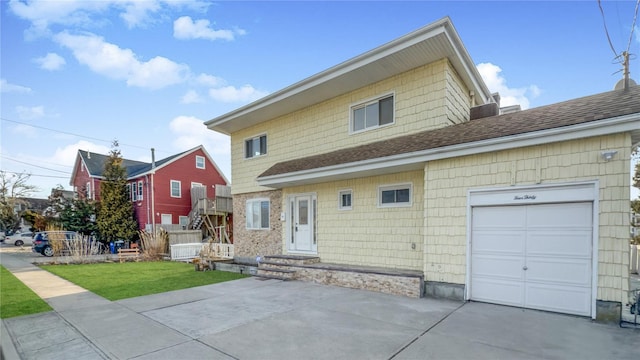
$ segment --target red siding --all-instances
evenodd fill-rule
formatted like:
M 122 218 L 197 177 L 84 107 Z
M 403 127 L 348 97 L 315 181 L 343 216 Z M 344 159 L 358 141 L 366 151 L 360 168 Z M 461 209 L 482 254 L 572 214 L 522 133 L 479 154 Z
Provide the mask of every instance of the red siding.
M 151 174 L 128 180 L 129 185 L 143 181 L 143 198 L 132 203 L 140 229 L 145 229 L 146 225 L 155 223 L 161 224 L 161 214 L 171 214 L 173 224 L 179 224 L 179 216 L 188 216 L 191 210 L 191 199 L 190 190 L 192 182 L 199 183 L 207 187 L 207 197 L 215 198 L 215 185 L 228 185 L 223 177 L 201 149 L 197 150 L 156 169 L 155 176 Z M 95 200 L 99 200 L 100 183 L 99 179 L 91 179 L 83 165 L 78 164 L 78 170 L 72 183 L 78 190 L 79 195 L 82 195 L 87 182 L 91 182 L 96 189 Z M 181 198 L 171 197 L 170 188 L 171 180 L 181 181 Z M 196 156 L 201 156 L 205 158 L 205 169 L 196 169 Z M 155 198 L 154 202 L 150 201 L 152 194 Z M 77 161 L 81 162 L 80 156 Z

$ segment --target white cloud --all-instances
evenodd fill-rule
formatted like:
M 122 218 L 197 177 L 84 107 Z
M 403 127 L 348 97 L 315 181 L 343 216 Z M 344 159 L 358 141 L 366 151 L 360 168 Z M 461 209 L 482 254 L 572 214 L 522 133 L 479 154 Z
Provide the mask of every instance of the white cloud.
M 66 63 L 65 59 L 57 54 L 53 53 L 48 53 L 46 56 L 34 59 L 33 61 L 38 64 L 39 64 L 42 69 L 52 71 L 58 70 L 62 68 Z
M 192 116 L 178 116 L 171 121 L 169 125 L 171 132 L 175 134 L 173 145 L 178 151 L 183 151 L 202 144 L 212 156 L 214 154 L 225 155 L 230 155 L 230 140 L 229 136 L 216 132 L 210 130 L 204 125 L 204 121 Z
M 540 95 L 541 91 L 536 85 L 532 85 L 520 88 L 511 88 L 507 86 L 506 80 L 501 74 L 502 70 L 499 66 L 489 63 L 482 63 L 477 65 L 477 69 L 491 92 L 498 92 L 501 98 L 500 105 L 502 107 L 514 105 L 520 105 L 523 110 L 529 108 L 530 104 L 530 99 L 535 98 Z
M 44 107 L 42 106 L 29 107 L 21 106 L 17 106 L 16 108 L 16 112 L 17 112 L 20 119 L 25 120 L 31 120 L 44 117 L 45 116 Z
M 120 80 L 126 80 L 127 85 L 153 89 L 157 89 L 180 83 L 185 81 L 189 72 L 188 65 L 178 64 L 166 58 L 158 56 L 145 62 L 138 60 L 134 52 L 129 49 L 123 49 L 114 44 L 108 43 L 101 37 L 94 34 L 73 35 L 66 31 L 58 34 L 54 37 L 55 41 L 71 50 L 78 61 L 97 73 L 108 77 Z
M 53 155 L 47 160 L 44 162 L 49 162 L 53 164 L 58 164 L 68 166 L 73 166 L 77 155 L 78 150 L 82 150 L 102 154 L 109 154 L 110 148 L 106 146 L 102 145 L 98 145 L 84 140 L 81 140 L 75 143 L 67 145 L 61 148 L 57 148 Z
M 5 93 L 31 93 L 32 89 L 28 87 L 23 86 L 9 83 L 4 79 L 0 79 L 0 92 Z
M 23 1 L 15 0 L 9 2 L 9 8 L 14 14 L 23 19 L 31 22 L 31 27 L 28 32 L 32 36 L 41 36 L 47 34 L 51 25 L 77 26 L 87 28 L 94 27 L 102 21 L 106 12 L 115 11 L 129 28 L 146 25 L 148 23 L 167 19 L 163 15 L 166 10 L 187 8 L 197 11 L 205 11 L 211 3 L 207 1 L 193 0 L 188 1 L 176 0 L 104 0 L 97 1 L 77 0 L 54 1 L 48 0 L 27 0 Z
M 186 104 L 198 103 L 202 103 L 204 101 L 203 100 L 198 93 L 194 90 L 189 90 L 181 99 L 181 103 Z
M 242 35 L 246 34 L 246 31 L 239 29 L 230 30 L 226 29 L 216 30 L 211 27 L 210 21 L 205 19 L 195 20 L 188 16 L 182 16 L 174 21 L 174 37 L 178 39 L 197 39 L 216 40 L 221 39 L 229 41 L 234 40 L 236 35 Z
M 215 76 L 202 73 L 196 78 L 196 82 L 202 85 L 213 87 L 217 87 L 221 86 L 226 85 L 226 83 L 223 79 L 216 77 Z
M 209 90 L 209 96 L 213 99 L 217 101 L 228 103 L 233 102 L 249 102 L 261 98 L 269 93 L 257 90 L 250 85 L 244 85 L 243 87 L 237 88 L 233 86 L 228 86 L 220 88 L 214 88 Z

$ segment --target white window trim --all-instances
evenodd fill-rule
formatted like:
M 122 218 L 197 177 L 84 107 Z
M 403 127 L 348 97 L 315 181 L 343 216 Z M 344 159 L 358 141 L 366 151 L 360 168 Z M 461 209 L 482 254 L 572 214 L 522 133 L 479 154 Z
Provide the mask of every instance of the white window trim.
M 245 229 L 247 230 L 258 231 L 266 231 L 270 230 L 271 217 L 270 219 L 271 214 L 270 199 L 268 198 L 252 198 L 254 199 L 250 199 L 246 200 L 245 205 L 245 211 L 248 207 L 249 203 L 257 202 L 261 203 L 265 201 L 269 203 L 268 212 L 268 216 L 267 218 L 269 222 L 267 225 L 267 227 L 253 228 L 248 227 L 247 221 L 248 217 L 247 213 L 245 212 Z
M 409 207 L 413 206 L 413 183 L 402 183 L 400 184 L 396 184 L 382 185 L 378 186 L 377 197 L 378 197 L 378 201 L 377 208 L 386 208 Z M 409 188 L 409 202 L 398 203 L 394 203 L 382 204 L 382 191 L 397 190 L 406 189 Z
M 338 210 L 346 211 L 347 210 L 352 210 L 353 208 L 353 199 L 354 201 L 353 194 L 353 190 L 351 189 L 344 189 L 338 191 Z M 347 207 L 342 205 L 342 196 L 345 194 L 350 194 L 351 198 L 351 205 Z
M 249 160 L 257 158 L 260 158 L 267 155 L 269 146 L 267 133 L 262 133 L 254 136 L 251 136 L 244 139 L 242 143 L 243 149 L 242 148 L 243 154 L 244 161 L 245 160 Z M 262 138 L 260 137 L 265 136 L 266 142 L 267 140 L 266 152 L 263 154 L 256 155 L 249 157 L 247 157 L 246 150 L 246 144 L 248 140 L 253 140 L 257 138 Z
M 172 214 L 168 214 L 164 213 L 162 214 L 161 215 L 161 225 L 173 225 L 173 218 Z M 170 223 L 165 223 L 164 224 L 163 219 L 167 217 L 169 217 L 171 218 Z
M 178 216 L 178 224 L 185 227 L 185 228 L 189 226 L 189 216 Z
M 195 164 L 197 169 L 204 169 L 206 168 L 206 164 L 205 157 L 203 156 L 196 155 L 195 158 Z M 197 160 L 202 159 L 202 166 L 198 166 L 199 161 Z
M 393 125 L 395 124 L 396 104 L 396 95 L 394 91 L 370 98 L 358 102 L 350 104 L 349 109 L 349 135 L 357 134 Z M 388 97 L 393 96 L 393 118 L 391 123 L 382 125 L 374 126 L 370 127 L 359 130 L 354 130 L 353 117 L 354 108 L 368 105 L 369 104 L 383 99 Z
M 181 181 L 175 180 L 170 180 L 170 196 L 173 198 L 181 198 Z M 173 193 L 173 183 L 177 183 L 178 185 L 178 192 L 179 192 L 178 196 L 175 196 Z
M 138 201 L 142 201 L 143 199 L 143 192 L 144 194 L 143 187 L 143 181 L 138 181 L 137 184 L 137 190 L 138 194 L 137 199 Z

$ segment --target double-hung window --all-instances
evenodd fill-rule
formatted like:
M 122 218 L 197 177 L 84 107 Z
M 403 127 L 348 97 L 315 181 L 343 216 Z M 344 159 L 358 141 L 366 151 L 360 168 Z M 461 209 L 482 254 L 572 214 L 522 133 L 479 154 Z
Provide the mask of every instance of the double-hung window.
M 251 158 L 267 154 L 267 135 L 262 135 L 249 139 L 245 140 L 245 158 Z
M 170 193 L 171 197 L 181 198 L 181 181 L 171 180 L 170 184 L 171 188 L 171 192 Z
M 137 197 L 138 201 L 144 200 L 143 199 L 143 181 L 138 181 L 137 186 L 138 195 Z
M 254 199 L 246 201 L 246 228 L 256 230 L 269 229 L 270 203 L 268 199 Z
M 201 169 L 205 169 L 205 158 L 202 156 L 195 155 L 196 164 L 196 168 Z
M 351 107 L 351 132 L 358 132 L 394 123 L 394 95 L 387 95 Z
M 378 207 L 403 207 L 412 205 L 412 184 L 401 184 L 397 185 L 380 186 L 378 193 Z

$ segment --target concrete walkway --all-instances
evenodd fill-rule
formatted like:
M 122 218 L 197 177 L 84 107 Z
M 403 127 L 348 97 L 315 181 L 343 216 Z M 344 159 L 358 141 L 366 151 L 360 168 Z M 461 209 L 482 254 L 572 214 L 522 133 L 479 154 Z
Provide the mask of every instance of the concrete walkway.
M 0 262 L 52 306 L 55 311 L 3 320 L 2 351 L 7 359 L 317 359 L 415 359 L 422 358 L 445 359 L 638 359 L 640 355 L 640 331 L 593 323 L 589 319 L 479 303 L 464 303 L 432 299 L 415 299 L 294 281 L 288 282 L 252 278 L 112 302 L 91 293 L 32 265 L 18 256 L 2 253 Z

